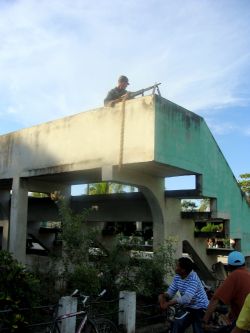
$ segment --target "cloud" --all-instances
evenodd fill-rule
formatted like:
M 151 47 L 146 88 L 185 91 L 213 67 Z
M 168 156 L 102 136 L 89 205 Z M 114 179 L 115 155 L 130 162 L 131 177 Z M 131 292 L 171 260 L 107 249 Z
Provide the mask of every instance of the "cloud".
M 29 0 L 0 2 L 1 21 L 0 26 L 1 45 L 0 50 L 0 97 L 1 103 L 0 116 L 2 120 L 10 113 L 21 124 L 27 126 L 96 107 L 101 105 L 107 91 L 114 85 L 119 74 L 127 74 L 130 78 L 132 90 L 137 90 L 159 81 L 162 82 L 161 89 L 163 96 L 191 110 L 203 115 L 220 113 L 223 107 L 235 105 L 249 105 L 249 82 L 245 78 L 250 72 L 249 58 L 250 28 L 248 23 L 249 1 L 242 0 L 240 6 L 237 0 L 215 2 L 195 0 L 184 2 L 180 0 L 173 2 L 169 0 L 144 1 L 140 0 L 90 2 L 79 0 L 72 1 L 66 0 L 43 1 Z
M 248 125 L 244 125 L 230 122 L 231 121 L 224 121 L 216 119 L 208 118 L 206 118 L 206 121 L 210 129 L 214 134 L 219 135 L 225 135 L 238 134 L 242 135 L 246 137 L 250 137 L 250 128 Z
M 207 122 L 209 127 L 213 133 L 220 135 L 224 135 L 229 134 L 233 132 L 241 130 L 238 127 L 233 124 L 229 122 L 218 123 L 218 122 L 211 120 L 208 119 Z
M 243 132 L 245 135 L 250 137 L 250 127 L 248 127 L 244 129 Z

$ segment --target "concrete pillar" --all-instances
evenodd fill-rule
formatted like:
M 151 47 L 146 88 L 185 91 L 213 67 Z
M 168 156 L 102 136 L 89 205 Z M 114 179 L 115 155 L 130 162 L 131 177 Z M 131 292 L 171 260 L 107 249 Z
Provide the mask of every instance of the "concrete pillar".
M 121 291 L 119 297 L 119 325 L 121 325 L 124 327 L 124 331 L 127 333 L 135 333 L 136 315 L 136 294 L 135 292 L 127 291 Z
M 143 193 L 150 207 L 152 215 L 153 221 L 153 247 L 156 248 L 163 243 L 167 233 L 165 219 L 166 221 L 166 211 L 164 205 L 164 188 L 160 185 L 163 185 L 156 182 L 153 187 L 152 184 L 149 188 L 142 186 L 144 187 L 140 187 L 141 192 Z
M 9 251 L 14 254 L 15 258 L 20 262 L 25 263 L 26 255 L 26 248 L 27 226 L 28 199 L 28 191 L 26 183 L 26 180 L 18 177 L 14 177 L 12 187 L 11 208 L 10 219 L 9 244 Z
M 74 313 L 77 311 L 77 297 L 65 296 L 60 299 L 59 304 L 58 315 L 61 316 L 65 315 L 65 319 L 62 319 L 60 326 L 60 332 L 62 333 L 75 332 L 76 322 L 76 316 L 68 317 L 67 319 L 67 314 Z
M 8 190 L 0 190 L 0 226 L 3 230 L 2 231 L 2 235 L 1 246 L 3 250 L 7 250 L 8 248 L 9 228 L 9 209 L 10 191 Z
M 176 258 L 181 257 L 182 253 L 182 240 L 185 239 L 189 239 L 190 234 L 191 236 L 191 231 L 189 231 L 193 228 L 193 224 L 190 220 L 190 223 L 184 223 L 181 218 L 181 201 L 180 199 L 172 198 L 166 198 L 166 208 L 165 208 L 167 212 L 166 216 L 166 220 L 165 222 L 167 226 L 166 229 L 169 230 L 168 237 L 172 237 L 177 240 L 176 241 Z

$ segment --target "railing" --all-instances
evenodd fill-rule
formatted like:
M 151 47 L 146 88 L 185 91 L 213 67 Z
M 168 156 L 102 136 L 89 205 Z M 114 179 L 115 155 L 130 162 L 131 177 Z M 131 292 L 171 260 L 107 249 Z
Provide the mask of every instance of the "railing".
M 90 316 L 110 318 L 122 328 L 122 332 L 127 333 L 135 333 L 136 307 L 136 296 L 135 292 L 121 291 L 118 299 L 114 300 L 92 302 L 90 307 L 94 309 Z M 49 305 L 45 306 L 41 306 L 30 308 L 22 308 L 18 309 L 18 313 L 24 314 L 28 312 L 30 318 L 32 318 L 32 322 L 25 326 L 26 332 L 39 333 L 44 331 L 44 327 L 52 325 L 53 320 L 53 316 L 56 305 Z M 77 298 L 69 296 L 61 297 L 58 304 L 58 316 L 68 313 L 75 312 L 77 309 Z M 76 317 L 71 317 L 62 321 L 60 329 L 61 333 L 73 332 L 76 325 Z M 105 311 L 105 304 L 108 305 L 111 303 L 117 303 L 117 306 L 110 312 Z M 0 317 L 10 315 L 15 312 L 10 309 L 0 311 Z M 8 333 L 10 330 L 6 328 L 6 329 L 0 324 L 0 331 Z M 34 318 L 39 318 L 38 322 L 34 322 Z M 99 312 L 102 307 L 103 312 Z M 40 311 L 43 314 L 38 314 Z M 36 316 L 33 314 L 37 312 Z

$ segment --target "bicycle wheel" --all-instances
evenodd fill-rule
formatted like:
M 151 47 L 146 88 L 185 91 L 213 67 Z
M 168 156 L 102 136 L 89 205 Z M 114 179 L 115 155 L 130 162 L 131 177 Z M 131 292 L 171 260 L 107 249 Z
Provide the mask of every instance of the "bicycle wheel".
M 117 327 L 116 326 L 111 320 L 103 318 L 98 318 L 100 319 L 95 319 L 94 322 L 97 329 L 98 333 L 117 333 L 118 331 Z
M 81 329 L 80 333 L 99 333 L 95 324 L 92 320 L 88 319 L 87 320 L 86 325 Z

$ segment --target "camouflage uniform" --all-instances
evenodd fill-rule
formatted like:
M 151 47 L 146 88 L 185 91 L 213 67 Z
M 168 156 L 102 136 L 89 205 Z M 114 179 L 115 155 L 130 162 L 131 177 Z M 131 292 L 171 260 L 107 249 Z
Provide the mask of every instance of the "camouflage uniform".
M 127 90 L 123 89 L 118 89 L 120 88 L 116 87 L 115 88 L 109 91 L 106 98 L 104 100 L 104 105 L 107 106 L 109 102 L 113 101 L 119 98 L 127 93 Z

